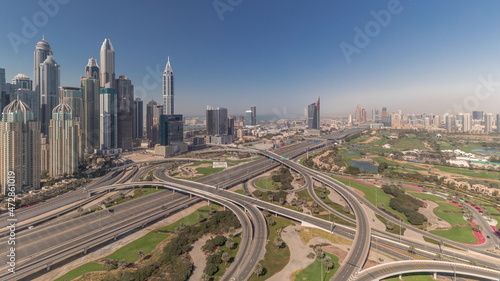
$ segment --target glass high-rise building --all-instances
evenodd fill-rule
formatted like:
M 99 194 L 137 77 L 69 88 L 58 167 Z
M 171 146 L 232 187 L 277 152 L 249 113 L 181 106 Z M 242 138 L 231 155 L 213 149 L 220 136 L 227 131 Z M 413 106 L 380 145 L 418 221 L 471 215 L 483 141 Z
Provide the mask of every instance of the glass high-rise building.
M 33 82 L 27 75 L 23 74 L 18 74 L 12 79 L 12 83 L 14 86 L 15 84 L 17 88 L 31 90 L 33 89 Z
M 308 107 L 308 129 L 314 129 L 319 130 L 320 128 L 320 99 L 319 97 L 317 103 L 310 104 Z
M 60 75 L 60 67 L 55 60 L 51 54 L 45 60 L 40 66 L 40 98 L 41 132 L 46 135 L 48 134 L 48 130 L 49 122 L 51 118 L 53 108 L 59 104 L 59 97 Z
M 117 131 L 117 100 L 116 89 L 112 88 L 102 88 L 100 91 L 100 149 L 103 150 L 115 149 L 118 148 Z
M 160 130 L 159 128 L 160 134 L 160 145 L 177 145 L 183 143 L 183 115 L 161 115 L 160 118 Z
M 144 120 L 143 122 L 144 116 L 144 109 L 143 102 L 140 98 L 136 98 L 134 102 L 133 119 L 133 138 L 136 139 L 142 139 L 144 136 L 144 128 L 143 130 L 144 124 Z
M 90 58 L 88 63 L 85 69 L 85 77 L 88 77 L 94 79 L 99 79 L 100 71 L 100 69 L 98 65 L 96 60 L 94 58 Z
M 208 107 L 206 113 L 206 119 L 207 135 L 219 136 L 223 135 L 227 135 L 228 129 L 228 113 L 226 108 L 219 107 L 217 108 Z
M 82 128 L 84 131 L 84 142 L 83 144 L 85 152 L 90 153 L 95 149 L 99 149 L 100 139 L 100 85 L 99 80 L 91 77 L 81 77 L 81 88 L 83 103 L 83 109 Z
M 133 149 L 133 120 L 134 98 L 134 87 L 130 79 L 124 76 L 120 76 L 115 83 L 117 91 L 117 121 L 118 147 L 123 149 L 125 151 Z
M 36 45 L 36 47 L 34 53 L 34 90 L 40 97 L 41 93 L 41 89 L 40 86 L 42 78 L 41 73 L 41 69 L 42 65 L 50 54 L 51 57 L 53 55 L 50 44 L 43 38 Z

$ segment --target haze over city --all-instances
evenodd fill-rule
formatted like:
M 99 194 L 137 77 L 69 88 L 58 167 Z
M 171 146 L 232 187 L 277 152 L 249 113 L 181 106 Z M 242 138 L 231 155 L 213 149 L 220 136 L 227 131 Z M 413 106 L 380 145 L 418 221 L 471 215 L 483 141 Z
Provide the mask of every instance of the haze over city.
M 306 3 L 302 1 L 271 3 L 263 1 L 241 1 L 235 6 L 222 6 L 216 1 L 151 1 L 139 4 L 135 1 L 107 2 L 91 1 L 62 1 L 58 12 L 48 16 L 46 20 L 34 17 L 42 8 L 37 1 L 29 1 L 31 5 L 15 1 L 2 2 L 0 21 L 5 38 L 0 43 L 2 65 L 6 70 L 7 81 L 20 72 L 33 77 L 33 52 L 35 44 L 44 36 L 51 45 L 56 60 L 61 66 L 61 86 L 78 86 L 89 57 L 98 57 L 102 38 L 110 38 L 116 50 L 116 75 L 126 75 L 136 86 L 136 97 L 141 97 L 146 102 L 152 99 L 161 101 L 161 75 L 169 55 L 176 74 L 177 108 L 186 115 L 203 115 L 207 105 L 227 107 L 230 114 L 242 114 L 249 105 L 255 104 L 263 115 L 281 112 L 303 116 L 305 106 L 321 96 L 324 116 L 352 114 L 357 103 L 367 108 L 387 106 L 391 111 L 443 113 L 453 108 L 454 104 L 469 104 L 469 108 L 494 112 L 500 97 L 494 93 L 498 83 L 494 82 L 492 94 L 475 102 L 469 100 L 481 83 L 480 76 L 489 81 L 500 81 L 500 40 L 497 34 L 499 3 L 494 1 L 477 2 L 458 1 L 371 1 Z M 390 5 L 395 5 L 389 19 L 382 17 L 378 27 L 368 27 L 368 41 L 361 46 L 355 44 L 356 26 L 366 35 L 366 28 L 382 10 L 388 11 Z M 358 49 L 347 58 L 341 46 L 342 41 Z M 22 30 L 27 21 L 36 28 Z M 13 33 L 24 39 L 16 42 Z M 110 11 L 120 11 L 110 16 Z

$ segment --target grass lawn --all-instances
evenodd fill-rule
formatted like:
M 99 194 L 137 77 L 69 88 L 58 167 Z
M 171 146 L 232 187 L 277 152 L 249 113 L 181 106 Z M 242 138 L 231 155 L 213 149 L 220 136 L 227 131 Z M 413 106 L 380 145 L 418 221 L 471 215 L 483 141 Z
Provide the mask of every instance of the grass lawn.
M 490 213 L 492 218 L 496 219 L 497 221 L 497 229 L 500 229 L 500 211 L 499 211 L 492 205 L 486 205 L 485 207 Z
M 105 268 L 100 264 L 91 262 L 86 264 L 85 264 L 69 272 L 55 280 L 56 281 L 66 281 L 72 280 L 84 274 L 89 272 L 100 271 L 105 271 Z
M 245 191 L 243 190 L 237 190 L 233 192 L 244 195 L 247 195 Z
M 404 235 L 406 228 L 402 227 L 401 228 L 398 224 L 394 224 L 394 228 L 392 230 L 386 229 L 387 232 L 399 235 L 401 232 L 401 235 Z M 388 220 L 381 216 L 377 214 L 376 215 L 377 219 L 380 220 L 385 226 Z
M 409 194 L 415 197 L 424 199 L 437 202 L 442 201 L 446 201 L 446 199 L 442 197 L 430 194 L 418 192 L 406 192 Z
M 265 274 L 257 277 L 255 273 L 252 274 L 249 280 L 252 281 L 261 280 L 265 280 L 269 278 L 275 274 L 280 271 L 288 264 L 290 257 L 290 251 L 287 245 L 280 249 L 275 246 L 274 241 L 275 238 L 282 235 L 277 233 L 277 230 L 285 227 L 292 224 L 290 220 L 278 217 L 274 217 L 276 224 L 273 226 L 268 226 L 268 242 L 266 246 L 266 250 L 264 258 L 265 259 L 260 261 L 261 265 L 265 268 Z
M 440 242 L 434 239 L 430 238 L 426 236 L 423 236 L 423 237 L 425 241 L 433 244 L 438 245 L 440 244 Z M 444 246 L 447 247 L 456 249 L 461 250 L 459 249 L 458 248 L 445 243 L 444 242 Z
M 404 150 L 415 149 L 425 150 L 427 149 L 423 143 L 419 139 L 413 138 L 406 138 L 396 141 L 392 147 L 396 149 L 400 149 Z
M 268 177 L 262 178 L 256 181 L 256 186 L 257 186 L 264 189 L 269 190 L 276 190 L 276 189 L 273 184 L 272 176 L 270 176 Z
M 197 222 L 198 224 L 198 215 L 201 214 L 205 217 L 209 215 L 203 211 L 207 211 L 211 208 L 218 209 L 220 205 L 214 204 L 209 204 L 211 205 L 204 206 L 200 208 L 195 212 L 187 216 L 182 218 L 171 224 L 158 229 L 158 230 L 163 231 L 168 231 L 172 232 L 173 231 L 182 223 L 183 223 L 187 226 L 191 226 L 196 224 Z
M 408 274 L 404 274 L 402 277 L 402 280 L 405 281 L 434 281 L 434 278 L 433 280 L 432 275 L 423 273 L 412 273 Z M 400 281 L 399 276 L 397 276 L 392 278 L 386 279 L 382 279 L 385 281 Z
M 432 233 L 451 240 L 464 243 L 468 243 L 470 244 L 478 242 L 478 239 L 473 235 L 472 231 L 472 227 L 457 227 L 453 226 L 450 230 L 437 230 L 429 231 Z
M 451 167 L 445 166 L 437 166 L 437 165 L 433 167 L 436 168 L 442 171 L 461 175 L 470 177 L 487 179 L 498 180 L 500 179 L 500 172 L 491 171 L 479 170 L 470 170 L 466 168 Z
M 327 271 L 323 264 L 323 260 L 316 259 L 313 263 L 304 269 L 295 277 L 294 281 L 301 281 L 312 280 L 316 281 L 318 280 L 323 281 L 330 280 L 335 273 L 339 267 L 338 261 L 338 257 L 328 253 L 324 253 L 330 257 L 334 264 L 334 268 Z
M 439 206 L 434 209 L 433 212 L 440 218 L 450 223 L 451 224 L 463 224 L 468 225 L 468 222 L 463 218 L 462 209 L 453 205 L 449 203 L 438 203 Z
M 459 149 L 465 152 L 472 153 L 478 154 L 472 150 L 478 149 L 482 149 L 486 148 L 478 144 L 467 144 Z
M 342 206 L 330 200 L 331 199 L 327 196 L 331 193 L 331 190 L 327 188 L 326 189 L 326 197 L 322 199 L 321 197 L 322 189 L 315 188 L 314 190 L 316 194 L 320 199 L 321 200 L 333 209 L 353 219 L 355 219 L 355 215 L 349 212 L 347 214 L 345 211 L 346 209 Z
M 169 234 L 164 233 L 150 232 L 144 236 L 124 246 L 113 253 L 106 258 L 118 260 L 125 260 L 129 262 L 135 262 L 139 259 L 138 252 L 141 251 L 146 255 L 150 253 L 159 243 L 169 236 Z
M 337 180 L 347 185 L 357 189 L 363 192 L 365 197 L 368 201 L 374 205 L 378 202 L 378 207 L 380 204 L 384 204 L 386 210 L 397 215 L 405 221 L 407 221 L 405 215 L 389 207 L 389 202 L 391 198 L 390 196 L 383 192 L 380 188 L 362 183 L 352 180 L 345 179 L 337 177 L 333 177 Z

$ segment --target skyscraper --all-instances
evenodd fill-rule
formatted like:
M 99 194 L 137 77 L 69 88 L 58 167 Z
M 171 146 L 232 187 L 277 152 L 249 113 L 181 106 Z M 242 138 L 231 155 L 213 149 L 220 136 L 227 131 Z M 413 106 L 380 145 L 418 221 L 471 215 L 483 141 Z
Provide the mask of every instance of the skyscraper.
M 144 124 L 143 118 L 144 118 L 143 112 L 144 108 L 143 106 L 143 102 L 140 98 L 136 98 L 134 102 L 133 119 L 133 138 L 136 139 L 142 139 L 144 136 L 143 130 Z
M 28 105 L 34 115 L 36 121 L 40 121 L 40 98 L 35 91 L 32 91 L 33 86 L 33 82 L 27 75 L 23 74 L 18 74 L 12 79 L 12 83 L 10 87 L 10 95 L 9 100 L 14 100 L 18 98 Z
M 107 150 L 114 149 L 118 148 L 117 131 L 117 112 L 116 89 L 112 88 L 102 88 L 100 91 L 100 150 Z
M 40 88 L 40 100 L 41 130 L 42 134 L 48 134 L 48 128 L 53 108 L 59 103 L 60 70 L 60 67 L 54 59 L 52 55 L 48 55 L 44 62 L 40 66 Z
M 99 79 L 95 79 L 90 77 L 81 77 L 81 87 L 83 103 L 83 109 L 84 115 L 82 119 L 84 134 L 83 147 L 84 145 L 85 152 L 90 153 L 95 149 L 99 148 L 100 140 L 100 86 Z
M 484 115 L 485 123 L 484 131 L 487 133 L 493 132 L 492 131 L 493 119 L 493 115 L 490 113 L 488 113 Z
M 101 64 L 100 73 L 100 84 L 101 88 L 115 88 L 115 52 L 112 44 L 110 40 L 106 38 L 103 43 L 101 47 L 100 54 L 100 66 Z
M 226 108 L 219 107 L 217 108 L 207 107 L 206 115 L 207 129 L 207 135 L 219 136 L 223 135 L 227 135 L 228 129 L 228 113 Z
M 42 38 L 43 39 L 36 44 L 36 48 L 34 52 L 34 89 L 36 93 L 40 96 L 41 95 L 41 91 L 40 86 L 42 78 L 41 75 L 41 67 L 42 65 L 49 55 L 53 55 L 51 48 L 49 43 Z
M 6 82 L 5 69 L 1 68 L 0 69 L 0 94 L 3 91 L 5 91 Z
M 34 91 L 26 89 L 19 88 L 19 89 L 14 90 L 10 96 L 9 100 L 13 100 L 18 99 L 26 103 L 33 113 L 33 115 L 36 121 L 40 121 L 40 102 L 39 97 Z
M 73 111 L 70 105 L 64 100 L 59 105 L 54 108 L 51 121 L 50 122 L 49 136 L 50 140 L 49 149 L 50 154 L 49 159 L 49 176 L 54 177 L 65 174 L 70 175 L 78 171 L 78 167 L 81 156 L 80 152 L 81 148 L 81 144 L 80 123 L 77 118 L 74 118 L 72 113 Z
M 354 117 L 356 122 L 361 122 L 362 116 L 362 110 L 363 108 L 359 105 L 357 105 L 355 111 Z
M 255 125 L 257 124 L 256 111 L 256 106 L 253 106 L 250 108 L 251 112 L 251 125 Z
M 0 112 L 4 110 L 2 109 L 9 103 L 10 97 L 9 99 L 9 94 L 7 88 L 5 76 L 5 69 L 1 68 L 0 69 Z
M 163 115 L 163 105 L 159 105 L 152 99 L 147 105 L 146 123 L 147 131 L 147 137 L 149 141 L 150 147 L 160 143 L 160 116 Z
M 79 127 L 76 129 L 76 137 L 79 139 L 74 141 L 78 144 L 77 149 L 77 154 L 80 159 L 83 159 L 84 154 L 84 133 L 85 131 L 83 119 L 85 114 L 84 112 L 83 101 L 82 95 L 81 88 L 73 87 L 61 87 L 61 102 L 68 105 L 71 109 L 71 115 L 74 120 L 72 123 L 73 125 Z M 52 143 L 50 136 L 49 138 L 49 143 Z
M 124 76 L 120 76 L 115 83 L 117 91 L 117 110 L 118 146 L 125 151 L 133 149 L 133 119 L 134 97 L 134 87 L 130 79 Z
M 17 74 L 12 80 L 12 84 L 16 85 L 18 88 L 23 89 L 32 90 L 33 88 L 33 82 L 27 75 L 23 74 Z
M 100 71 L 100 69 L 98 65 L 96 60 L 94 58 L 90 58 L 88 63 L 85 69 L 85 77 L 91 78 L 94 79 L 99 79 Z
M 252 125 L 252 111 L 250 110 L 246 110 L 245 113 L 245 125 L 250 126 L 248 125 Z
M 160 122 L 159 120 L 160 126 L 159 130 L 160 132 L 160 140 L 159 145 L 175 145 L 182 144 L 183 140 L 183 115 L 160 115 Z
M 40 166 L 41 162 L 40 155 L 40 122 L 34 120 L 34 116 L 32 112 L 29 108 L 23 101 L 16 99 L 4 108 L 2 115 L 2 122 L 0 122 L 0 147 L 2 151 L 0 158 L 0 183 L 4 196 L 8 182 L 10 173 L 15 179 L 15 188 L 19 190 L 24 187 L 31 188 L 40 188 Z
M 163 74 L 163 95 L 165 110 L 165 114 L 168 115 L 173 115 L 174 113 L 174 76 L 172 68 L 170 64 L 170 61 L 168 57 L 168 63 L 167 61 L 166 67 Z
M 464 132 L 470 132 L 472 129 L 472 121 L 471 114 L 469 113 L 464 113 L 463 116 L 462 128 Z
M 497 114 L 496 117 L 496 130 L 499 134 L 500 132 L 500 114 Z
M 320 128 L 320 99 L 318 96 L 318 100 L 317 103 L 310 104 L 308 107 L 308 129 L 314 129 L 319 130 Z

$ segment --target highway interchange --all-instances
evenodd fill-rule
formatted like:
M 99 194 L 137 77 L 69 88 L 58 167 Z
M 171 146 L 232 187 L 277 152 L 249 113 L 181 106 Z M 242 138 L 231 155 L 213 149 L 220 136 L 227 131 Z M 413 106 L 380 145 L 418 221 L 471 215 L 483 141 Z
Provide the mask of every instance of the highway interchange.
M 312 146 L 321 147 L 324 143 L 316 145 L 305 142 L 273 152 L 267 151 L 245 150 L 274 159 L 274 161 L 263 159 L 247 163 L 220 173 L 204 177 L 196 182 L 192 182 L 171 178 L 165 174 L 168 164 L 146 166 L 142 171 L 132 164 L 114 170 L 104 177 L 90 184 L 85 190 L 80 189 L 54 199 L 52 203 L 43 203 L 18 213 L 25 220 L 39 217 L 51 210 L 55 210 L 69 202 L 88 201 L 104 193 L 98 192 L 148 184 L 188 192 L 202 198 L 222 204 L 235 212 L 242 224 L 242 228 L 248 238 L 242 244 L 235 262 L 235 266 L 231 266 L 224 276 L 224 280 L 247 280 L 251 274 L 256 263 L 262 258 L 267 236 L 266 223 L 259 210 L 267 210 L 303 223 L 308 223 L 343 236 L 353 240 L 352 248 L 341 267 L 332 280 L 368 280 L 365 271 L 361 271 L 368 255 L 369 245 L 373 245 L 372 237 L 376 238 L 376 243 L 387 246 L 378 249 L 401 259 L 408 259 L 390 248 L 408 249 L 408 244 L 418 248 L 419 254 L 432 259 L 439 248 L 403 238 L 399 244 L 397 236 L 376 230 L 372 232 L 363 205 L 391 220 L 395 220 L 373 206 L 349 188 L 329 177 L 304 167 L 291 160 L 281 159 L 281 155 L 293 159 Z M 147 196 L 113 207 L 113 214 L 104 210 L 66 221 L 60 220 L 38 226 L 31 230 L 25 230 L 18 233 L 18 267 L 15 275 L 7 274 L 5 266 L 0 268 L 2 280 L 18 280 L 65 259 L 70 256 L 84 251 L 128 232 L 201 200 L 180 192 L 160 191 L 153 196 Z M 356 220 L 349 218 L 345 219 L 356 224 L 356 229 L 338 225 L 273 204 L 225 190 L 230 187 L 254 177 L 279 165 L 278 162 L 289 167 L 304 176 L 308 190 L 313 198 L 326 209 L 340 215 L 318 199 L 312 188 L 312 181 L 316 180 L 335 190 L 347 201 L 353 210 Z M 401 267 L 409 272 L 431 270 L 438 272 L 448 272 L 445 268 L 414 263 L 410 261 L 394 270 L 394 275 L 404 271 Z M 495 268 L 499 265 L 446 249 L 444 254 Z M 151 170 L 159 182 L 136 182 L 139 174 L 143 175 Z M 445 243 L 464 248 L 462 244 L 446 240 Z M 391 269 L 383 267 L 384 274 L 391 274 Z M 478 252 L 491 256 L 491 253 L 479 249 Z M 341 139 L 346 136 L 338 134 L 336 138 Z M 1 238 L 0 243 L 6 243 L 5 238 Z M 133 183 L 123 184 L 131 179 Z M 428 233 L 424 232 L 426 236 L 434 237 Z M 4 265 L 5 260 L 0 260 Z M 81 206 L 83 202 L 76 205 Z

